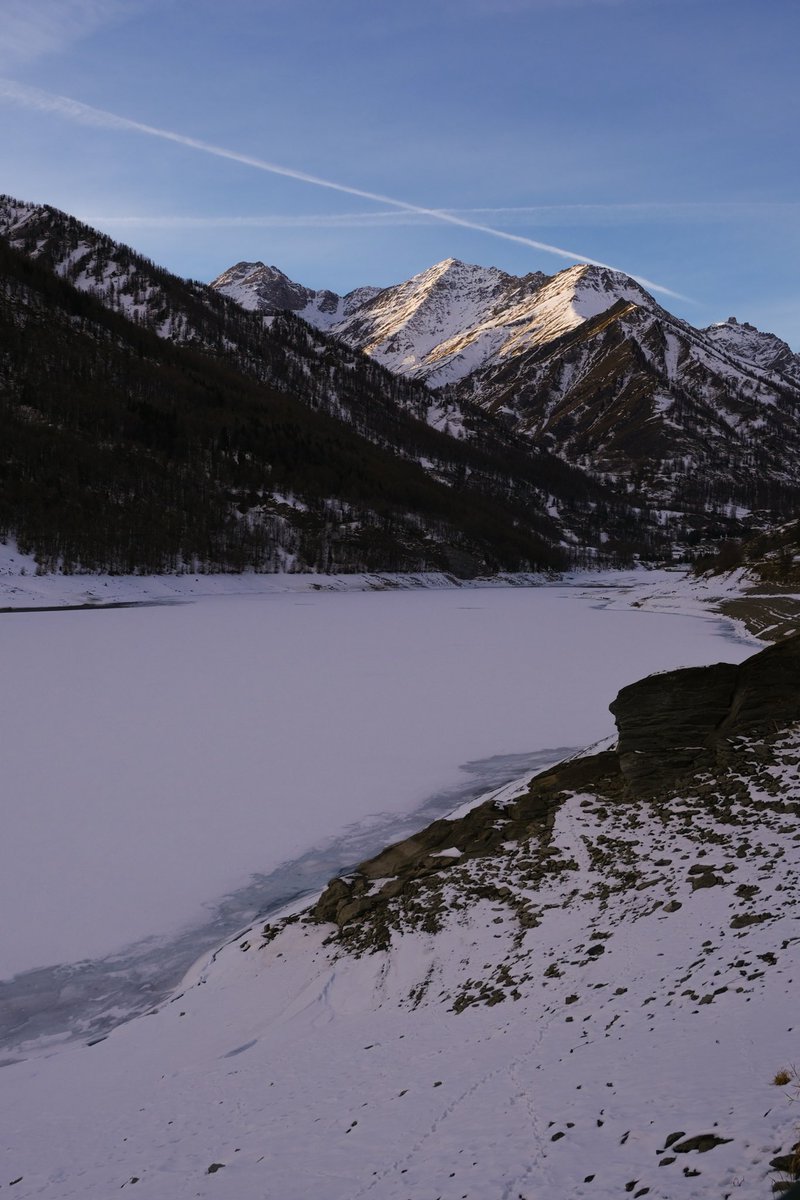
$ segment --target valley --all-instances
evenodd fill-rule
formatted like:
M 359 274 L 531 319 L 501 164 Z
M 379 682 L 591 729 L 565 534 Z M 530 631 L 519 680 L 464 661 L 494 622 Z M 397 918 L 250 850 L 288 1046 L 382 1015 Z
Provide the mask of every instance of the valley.
M 530 1200 L 540 1193 L 681 1200 L 760 1195 L 795 1175 L 792 1088 L 798 790 L 796 654 L 799 358 L 780 339 L 733 320 L 701 330 L 671 315 L 633 278 L 591 264 L 519 277 L 449 259 L 393 288 L 315 293 L 262 263 L 240 263 L 210 285 L 180 279 L 63 212 L 0 199 L 0 319 L 2 323 L 0 617 L 6 671 L 2 901 L 16 915 L 2 950 L 0 1123 L 15 1196 L 94 1200 L 131 1186 L 143 1200 L 220 1197 Z

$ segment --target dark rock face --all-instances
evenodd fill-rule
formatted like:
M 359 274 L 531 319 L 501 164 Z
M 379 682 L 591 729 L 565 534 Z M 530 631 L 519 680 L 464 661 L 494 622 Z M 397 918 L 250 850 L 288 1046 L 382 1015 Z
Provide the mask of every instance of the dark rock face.
M 737 681 L 737 666 L 729 664 L 716 664 L 712 666 L 677 670 L 650 676 L 622 689 L 610 706 L 619 730 L 618 752 L 622 774 L 629 785 L 637 790 L 653 788 L 683 772 L 711 765 L 714 759 L 711 743 L 715 732 L 729 715 Z
M 777 730 L 800 718 L 800 635 L 766 648 L 738 666 L 727 664 L 677 670 L 650 676 L 622 689 L 610 707 L 619 729 L 619 765 L 630 792 L 656 791 L 673 783 L 681 775 L 706 768 L 725 760 L 731 739 L 747 732 Z
M 800 718 L 800 634 L 771 646 L 743 662 L 738 669 L 737 685 L 729 716 L 720 732 L 722 736 L 755 727 L 776 729 Z

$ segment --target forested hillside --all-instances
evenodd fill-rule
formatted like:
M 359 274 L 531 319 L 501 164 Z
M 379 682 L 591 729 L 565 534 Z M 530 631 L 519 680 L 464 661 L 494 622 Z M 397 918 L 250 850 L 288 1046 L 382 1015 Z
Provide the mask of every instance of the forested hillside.
M 214 290 L 179 278 L 56 209 L 0 198 L 3 354 L 0 522 L 4 531 L 37 556 L 42 569 L 131 571 L 208 570 L 448 570 L 460 575 L 507 570 L 556 569 L 589 561 L 626 562 L 634 551 L 654 558 L 667 554 L 676 530 L 663 528 L 630 491 L 601 482 L 541 447 L 521 443 L 499 418 L 478 408 L 435 401 L 425 387 L 395 374 L 288 313 L 268 316 L 246 311 Z
M 404 569 L 447 568 L 462 571 L 560 567 L 566 562 L 546 515 L 530 514 L 511 497 L 507 503 L 433 480 L 421 467 L 367 441 L 348 426 L 271 385 L 240 374 L 225 359 L 169 343 L 70 286 L 39 263 L 0 243 L 0 328 L 2 335 L 0 530 L 16 535 L 21 549 L 36 553 L 44 569 L 99 569 L 118 572 L 200 569 Z M 440 436 L 422 425 L 422 439 Z

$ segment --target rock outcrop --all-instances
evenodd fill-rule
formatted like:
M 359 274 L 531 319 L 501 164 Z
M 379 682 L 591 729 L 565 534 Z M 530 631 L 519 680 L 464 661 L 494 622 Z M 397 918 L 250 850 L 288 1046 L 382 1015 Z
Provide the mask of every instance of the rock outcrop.
M 531 880 L 546 872 L 555 813 L 566 795 L 588 791 L 613 804 L 666 793 L 699 772 L 722 768 L 735 760 L 742 738 L 768 736 L 800 720 L 800 635 L 770 646 L 738 665 L 722 663 L 652 675 L 622 689 L 610 707 L 620 732 L 617 749 L 568 760 L 534 778 L 525 793 L 505 806 L 488 799 L 457 820 L 441 819 L 365 861 L 347 875 L 332 880 L 311 912 L 315 921 L 336 923 L 340 929 L 386 906 L 398 896 L 413 904 L 429 886 L 457 866 L 495 854 L 510 843 L 529 842 L 532 848 Z M 692 886 L 703 887 L 719 882 L 710 870 L 696 878 Z
M 772 732 L 800 719 L 800 636 L 793 636 L 762 651 L 738 665 L 719 663 L 707 667 L 683 669 L 652 675 L 622 689 L 610 707 L 617 723 L 619 767 L 629 793 L 644 794 L 672 786 L 680 777 L 728 760 L 736 739 L 751 732 Z
M 341 927 L 397 897 L 415 895 L 420 883 L 467 861 L 492 855 L 505 843 L 529 840 L 536 843 L 542 863 L 547 859 L 549 840 L 561 794 L 591 786 L 612 788 L 619 775 L 617 757 L 613 751 L 566 761 L 533 779 L 526 793 L 507 805 L 500 806 L 490 799 L 456 820 L 440 819 L 410 837 L 390 846 L 371 859 L 361 863 L 349 875 L 332 879 L 312 911 L 315 921 L 336 923 Z

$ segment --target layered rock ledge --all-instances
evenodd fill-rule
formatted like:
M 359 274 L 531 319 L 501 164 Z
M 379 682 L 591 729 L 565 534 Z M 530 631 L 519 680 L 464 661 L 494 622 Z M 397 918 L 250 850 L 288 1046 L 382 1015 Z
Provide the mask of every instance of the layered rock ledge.
M 499 805 L 491 798 L 456 820 L 441 819 L 365 861 L 347 876 L 333 878 L 312 911 L 313 921 L 334 923 L 342 930 L 400 897 L 410 906 L 431 890 L 426 885 L 446 876 L 454 866 L 494 854 L 509 844 L 527 842 L 536 849 L 530 864 L 530 883 L 534 883 L 553 868 L 551 838 L 556 811 L 566 795 L 591 791 L 613 805 L 670 792 L 684 780 L 734 762 L 743 739 L 773 734 L 800 720 L 800 634 L 770 646 L 736 666 L 722 663 L 655 674 L 622 689 L 610 706 L 619 734 L 616 749 L 568 760 L 535 777 L 524 794 L 509 804 Z M 435 912 L 422 918 L 435 923 Z
M 650 676 L 622 689 L 610 706 L 619 732 L 618 749 L 619 767 L 629 791 L 637 795 L 671 786 L 682 776 L 727 762 L 738 737 L 777 731 L 800 718 L 800 636 L 796 635 L 764 649 L 738 665 L 720 663 L 705 667 L 681 669 Z

